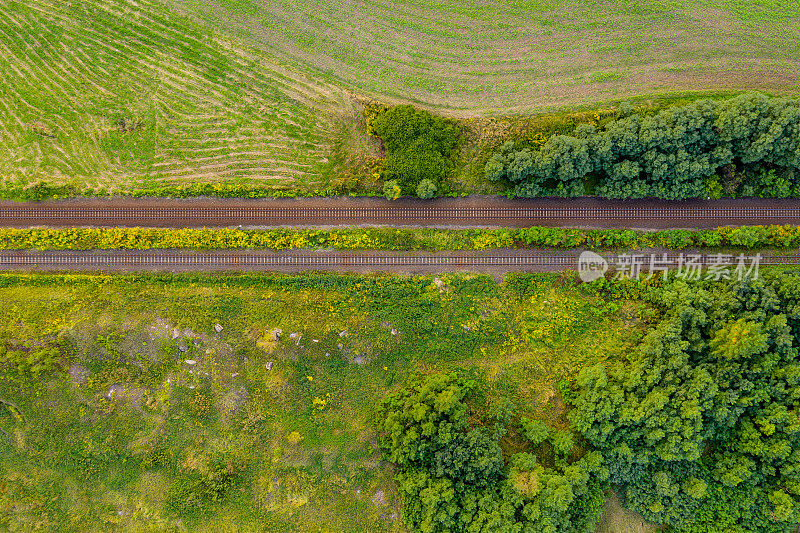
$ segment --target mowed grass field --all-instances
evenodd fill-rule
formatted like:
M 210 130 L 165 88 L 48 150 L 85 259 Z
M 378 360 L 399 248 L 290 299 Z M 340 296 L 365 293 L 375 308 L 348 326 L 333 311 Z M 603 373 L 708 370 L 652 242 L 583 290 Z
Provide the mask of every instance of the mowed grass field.
M 240 43 L 187 20 L 157 1 L 97 0 L 87 1 L 35 0 L 23 2 L 1 0 L 0 5 L 0 185 L 7 189 L 41 180 L 51 184 L 74 183 L 82 189 L 111 193 L 188 183 L 223 183 L 311 191 L 321 186 L 340 120 L 353 110 L 339 89 L 277 64 L 264 53 L 247 49 Z
M 581 2 L 570 0 L 529 1 L 321 0 L 86 0 L 0 0 L 0 194 L 15 197 L 30 183 L 69 184 L 82 193 L 143 193 L 215 184 L 222 193 L 260 189 L 275 193 L 379 193 L 374 174 L 375 145 L 366 135 L 359 102 L 364 96 L 388 102 L 411 102 L 453 117 L 484 117 L 591 106 L 620 99 L 699 90 L 729 94 L 747 88 L 794 95 L 800 88 L 800 6 L 788 0 L 748 0 Z M 497 190 L 480 179 L 485 149 L 475 158 L 469 146 L 452 192 Z M 492 147 L 514 133 L 502 124 L 465 123 L 470 147 L 477 127 Z
M 609 301 L 580 289 L 571 277 L 546 274 L 510 276 L 500 285 L 487 276 L 408 277 L 324 275 L 215 278 L 211 277 L 0 276 L 0 344 L 10 349 L 56 347 L 54 369 L 37 374 L 6 366 L 0 380 L 0 495 L 0 529 L 63 531 L 188 531 L 355 532 L 404 531 L 390 465 L 382 461 L 376 445 L 376 408 L 382 398 L 421 374 L 455 371 L 477 382 L 477 410 L 508 401 L 517 415 L 538 416 L 554 427 L 567 427 L 558 383 L 586 365 L 625 354 L 643 335 L 640 304 L 625 300 Z M 221 464 L 225 473 L 219 485 L 196 485 L 197 479 L 213 479 Z M 513 430 L 502 446 L 514 452 Z M 608 520 L 619 521 L 613 508 Z
M 282 57 L 314 75 L 380 97 L 414 102 L 458 116 L 533 112 L 647 94 L 692 90 L 755 89 L 778 92 L 800 91 L 800 4 L 791 0 L 624 0 L 612 2 L 593 0 L 358 0 L 346 2 L 337 0 L 203 0 L 169 0 L 172 4 L 201 15 L 210 25 L 232 27 L 239 38 L 282 53 Z

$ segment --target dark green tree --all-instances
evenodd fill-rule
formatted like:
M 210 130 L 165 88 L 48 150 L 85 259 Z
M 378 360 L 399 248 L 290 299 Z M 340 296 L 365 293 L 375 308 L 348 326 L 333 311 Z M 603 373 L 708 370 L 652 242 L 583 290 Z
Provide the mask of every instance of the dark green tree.
M 610 472 L 610 481 L 620 487 L 625 502 L 650 520 L 694 531 L 715 516 L 733 528 L 718 531 L 748 531 L 749 523 L 767 525 L 757 531 L 788 531 L 800 516 L 800 418 L 795 411 L 800 399 L 800 271 L 763 274 L 762 278 L 728 284 L 674 282 L 649 294 L 650 301 L 661 308 L 664 316 L 627 361 L 583 370 L 576 381 L 580 391 L 571 414 L 575 426 L 603 455 Z M 743 507 L 725 511 L 711 494 Z

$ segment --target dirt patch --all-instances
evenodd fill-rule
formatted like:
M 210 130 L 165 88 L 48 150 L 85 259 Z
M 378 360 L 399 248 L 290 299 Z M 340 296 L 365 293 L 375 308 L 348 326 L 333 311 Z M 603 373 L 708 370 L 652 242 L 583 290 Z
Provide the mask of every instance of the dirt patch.
M 87 368 L 79 364 L 72 364 L 68 370 L 68 374 L 72 383 L 76 385 L 84 385 L 91 373 Z
M 106 393 L 103 397 L 107 400 L 117 402 L 125 403 L 134 407 L 140 410 L 146 396 L 151 392 L 150 388 L 128 383 L 115 383 L 110 385 Z

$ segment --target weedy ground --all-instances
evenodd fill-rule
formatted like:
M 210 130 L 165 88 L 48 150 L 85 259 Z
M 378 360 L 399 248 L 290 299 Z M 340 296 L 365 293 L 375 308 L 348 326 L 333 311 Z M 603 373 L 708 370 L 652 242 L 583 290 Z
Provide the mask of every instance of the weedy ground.
M 166 530 L 186 528 L 192 531 L 404 531 L 390 466 L 381 461 L 374 428 L 377 405 L 384 396 L 420 374 L 452 370 L 477 381 L 478 409 L 508 400 L 518 415 L 539 416 L 558 428 L 567 425 L 558 384 L 588 364 L 624 354 L 642 335 L 641 305 L 625 299 L 610 301 L 577 286 L 572 278 L 539 274 L 510 276 L 500 285 L 487 276 L 398 277 L 333 275 L 204 277 L 4 276 L 1 284 L 0 339 L 5 346 L 23 352 L 20 371 L 7 362 L 0 383 L 0 430 L 0 526 L 12 529 L 37 527 L 57 531 Z M 46 347 L 57 347 L 51 366 L 23 362 Z M 514 449 L 512 437 L 503 446 Z

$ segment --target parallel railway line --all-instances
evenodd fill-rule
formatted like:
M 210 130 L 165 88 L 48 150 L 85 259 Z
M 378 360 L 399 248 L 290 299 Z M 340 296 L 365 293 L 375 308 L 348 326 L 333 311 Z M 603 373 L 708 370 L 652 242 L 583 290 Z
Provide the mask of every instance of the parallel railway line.
M 158 271 L 196 271 L 201 270 L 224 271 L 291 271 L 312 270 L 395 271 L 431 271 L 455 269 L 478 270 L 523 271 L 529 270 L 548 271 L 573 270 L 577 268 L 578 252 L 553 253 L 527 250 L 510 250 L 486 252 L 410 253 L 362 252 L 326 252 L 304 251 L 281 252 L 259 251 L 199 251 L 163 250 L 131 251 L 0 251 L 0 270 L 98 270 L 121 271 L 153 270 Z M 760 264 L 800 264 L 800 254 L 766 255 L 760 259 Z M 699 257 L 698 263 L 708 265 L 718 263 L 721 259 L 713 253 Z M 669 253 L 661 259 L 678 265 L 678 253 Z M 727 257 L 730 264 L 736 265 L 736 257 Z M 642 270 L 648 270 L 648 263 L 644 260 Z
M 755 199 L 681 202 L 647 201 L 622 201 L 591 199 L 540 199 L 517 201 L 491 197 L 484 199 L 442 199 L 432 202 L 401 201 L 389 202 L 377 199 L 225 200 L 159 200 L 83 201 L 28 203 L 0 202 L 0 226 L 46 226 L 63 227 L 86 226 L 195 227 L 343 226 L 350 225 L 442 226 L 500 226 L 521 227 L 537 225 L 560 226 L 663 228 L 696 227 L 742 224 L 800 224 L 800 202 L 793 200 L 764 201 Z

